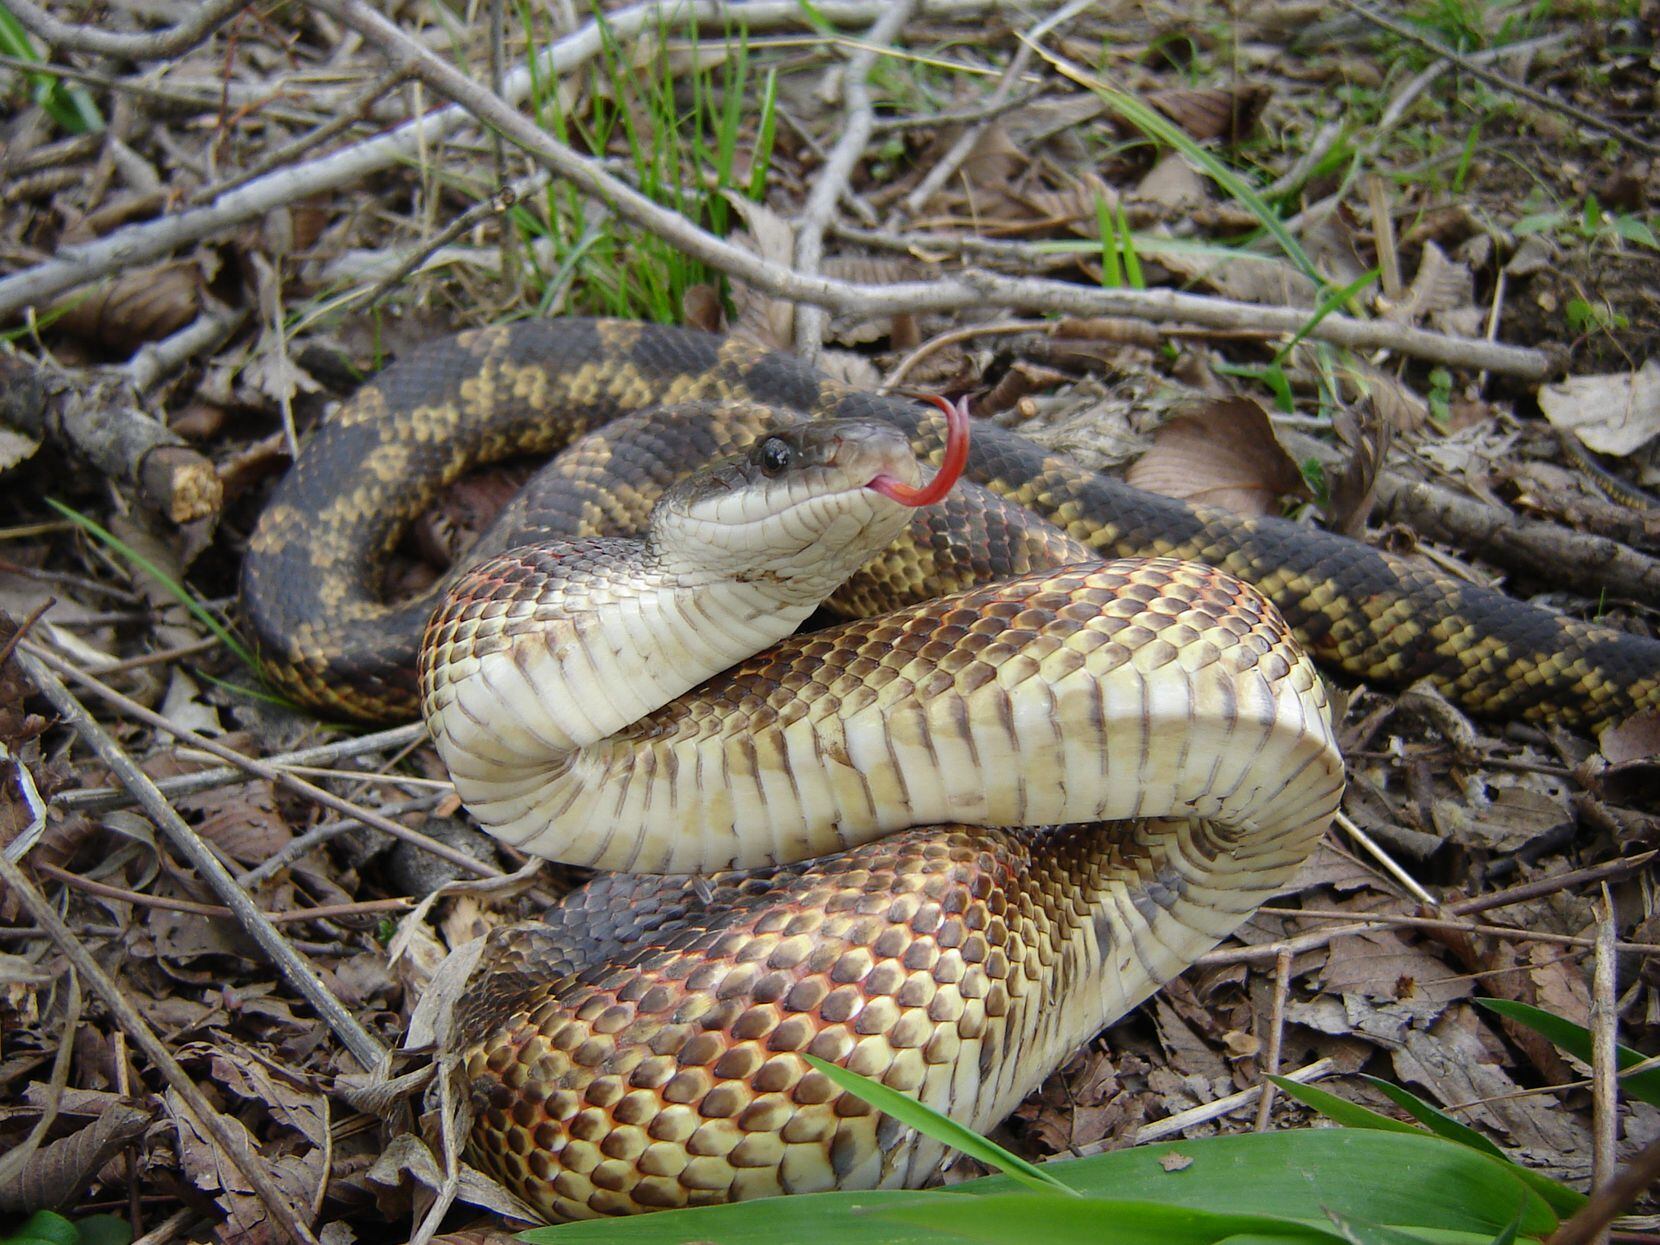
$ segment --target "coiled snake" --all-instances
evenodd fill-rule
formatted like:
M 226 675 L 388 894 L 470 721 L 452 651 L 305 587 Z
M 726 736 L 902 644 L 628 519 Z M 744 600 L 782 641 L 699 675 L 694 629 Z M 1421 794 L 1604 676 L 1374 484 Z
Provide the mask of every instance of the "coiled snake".
M 494 933 L 457 1024 L 478 1113 L 471 1144 L 475 1159 L 550 1219 L 808 1190 L 917 1184 L 938 1166 L 940 1148 L 837 1091 L 800 1057 L 807 1051 L 883 1080 L 979 1128 L 995 1122 L 1072 1049 L 1223 937 L 1290 876 L 1328 823 L 1343 783 L 1321 687 L 1298 644 L 1367 679 L 1433 678 L 1471 708 L 1593 725 L 1660 699 L 1660 645 L 1552 616 L 1315 530 L 1189 508 L 1102 480 L 993 427 L 975 431 L 969 472 L 987 487 L 925 512 L 838 596 L 844 606 L 898 611 L 782 641 L 838 576 L 903 528 L 907 516 L 868 485 L 941 453 L 940 423 L 911 405 L 838 389 L 788 357 L 678 329 L 562 320 L 464 333 L 386 371 L 315 435 L 261 520 L 245 563 L 244 602 L 272 680 L 323 708 L 368 717 L 413 714 L 415 647 L 434 603 L 380 604 L 372 571 L 409 517 L 466 467 L 610 425 L 559 461 L 482 542 L 479 557 L 556 533 L 575 543 L 501 555 L 450 576 L 423 664 L 427 714 L 464 798 L 484 822 L 540 853 L 608 868 L 705 871 L 775 864 L 759 874 L 602 877 L 568 898 L 543 924 Z M 633 526 L 683 470 L 801 416 L 818 418 L 671 492 L 644 553 L 592 537 Z M 731 533 L 764 529 L 788 548 L 775 566 Z M 592 622 L 587 600 L 619 607 L 622 621 Z M 827 538 L 831 552 L 800 562 L 807 537 Z M 536 691 L 557 670 L 576 691 Z M 669 406 L 664 422 L 642 423 L 633 412 Z M 721 575 L 688 570 L 691 548 Z

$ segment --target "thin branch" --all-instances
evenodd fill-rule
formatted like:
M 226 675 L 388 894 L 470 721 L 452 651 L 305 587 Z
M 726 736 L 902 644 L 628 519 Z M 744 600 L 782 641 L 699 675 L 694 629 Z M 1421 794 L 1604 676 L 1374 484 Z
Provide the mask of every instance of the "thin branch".
M 796 272 L 813 277 L 821 272 L 824 250 L 824 235 L 839 200 L 849 187 L 853 170 L 863 155 L 872 131 L 874 116 L 869 90 L 869 78 L 879 53 L 892 43 L 914 8 L 913 0 L 895 0 L 870 28 L 860 46 L 848 59 L 842 74 L 844 118 L 841 134 L 819 171 L 805 203 L 795 233 L 793 256 Z M 810 362 L 817 358 L 824 340 L 828 319 L 824 308 L 806 302 L 796 308 L 794 341 L 797 352 Z
M 1617 1045 L 1618 1002 L 1617 998 L 1614 906 L 1607 883 L 1602 884 L 1599 902 L 1592 908 L 1597 917 L 1596 938 L 1589 1023 L 1592 1037 L 1592 1189 L 1601 1190 L 1614 1183 L 1617 1173 L 1616 1144 L 1619 1096 Z M 1609 1236 L 1604 1228 L 1595 1239 L 1606 1245 Z
M 284 786 L 324 806 L 360 820 L 364 824 L 434 854 L 480 877 L 493 878 L 503 875 L 500 869 L 360 806 L 270 763 L 245 756 L 211 739 L 193 733 L 109 687 L 47 651 L 30 644 L 27 650 L 39 661 L 85 687 L 128 716 L 242 768 L 249 773 Z
M 313 1245 L 316 1239 L 296 1214 L 294 1206 L 277 1186 L 263 1160 L 251 1152 L 247 1134 L 229 1124 L 211 1103 L 79 938 L 64 923 L 56 911 L 19 867 L 0 853 L 0 880 L 68 959 L 82 981 L 90 987 L 128 1038 L 140 1049 L 215 1140 L 216 1144 L 254 1189 L 277 1224 L 293 1239 Z M 26 671 L 35 664 L 22 652 L 15 655 Z M 45 671 L 40 671 L 53 683 L 58 682 Z
M 1033 46 L 1057 27 L 1093 6 L 1096 0 L 1073 0 L 1033 27 L 1021 40 L 987 103 L 988 109 L 997 109 L 1007 101 L 1016 83 L 1024 77 L 1033 55 Z M 989 123 L 989 118 L 965 130 L 905 198 L 903 205 L 907 215 L 916 216 L 955 173 L 977 144 Z
M 349 736 L 333 742 L 279 754 L 264 759 L 267 764 L 277 767 L 299 764 L 323 764 L 372 752 L 402 748 L 427 738 L 425 724 L 415 723 L 359 736 Z M 156 785 L 165 796 L 175 798 L 246 780 L 249 772 L 244 765 L 234 764 L 160 780 Z M 102 812 L 129 804 L 132 800 L 120 788 L 87 788 L 55 796 L 53 802 L 63 807 L 91 813 Z
M 1632 1205 L 1660 1179 L 1660 1138 L 1649 1143 L 1612 1182 L 1594 1191 L 1584 1206 L 1562 1225 L 1548 1241 L 1546 1245 L 1590 1245 L 1620 1212 Z
M 154 60 L 167 58 L 196 45 L 247 4 L 248 0 L 203 0 L 192 15 L 171 28 L 142 34 L 121 34 L 104 31 L 92 26 L 63 22 L 28 0 L 7 0 L 7 6 L 24 27 L 51 46 L 134 60 Z
M 330 991 L 303 957 L 287 942 L 265 914 L 235 882 L 213 851 L 167 802 L 151 780 L 91 715 L 53 672 L 52 665 L 74 670 L 26 641 L 13 655 L 13 660 L 63 718 L 137 800 L 151 820 L 181 852 L 293 988 L 301 994 L 365 1068 L 375 1069 L 385 1050 Z
M 29 305 L 43 305 L 59 294 L 120 269 L 157 259 L 179 248 L 254 220 L 297 200 L 358 183 L 373 174 L 415 159 L 419 150 L 474 120 L 468 109 L 456 105 L 423 115 L 381 136 L 296 167 L 272 172 L 222 196 L 212 205 L 121 228 L 87 244 L 60 248 L 49 260 L 0 280 L 0 319 L 8 319 Z M 540 55 L 505 78 L 500 99 L 512 104 L 525 98 L 537 78 L 557 80 L 600 54 L 604 38 L 600 25 L 592 20 L 568 36 L 547 46 Z M 643 29 L 676 28 L 696 23 L 720 23 L 732 15 L 726 0 L 650 0 L 606 16 L 607 31 L 619 40 L 632 38 Z M 798 0 L 756 0 L 743 6 L 743 21 L 750 31 L 800 27 L 806 20 Z M 822 0 L 813 8 L 828 20 L 844 24 L 873 22 L 883 11 L 886 0 Z M 997 7 L 999 0 L 926 0 L 924 11 L 932 15 L 967 16 Z M 54 30 L 81 31 L 49 18 L 29 0 L 24 0 L 17 15 L 37 15 Z
M 688 256 L 771 295 L 863 316 L 953 311 L 992 304 L 1053 313 L 1184 321 L 1213 328 L 1262 330 L 1288 335 L 1299 334 L 1359 350 L 1392 350 L 1434 362 L 1540 380 L 1553 366 L 1544 352 L 1455 337 L 1385 321 L 1358 321 L 1334 314 L 1317 320 L 1314 308 L 1267 307 L 1164 290 L 1101 289 L 1048 280 L 966 271 L 954 279 L 875 285 L 804 276 L 708 234 L 546 134 L 504 100 L 443 61 L 362 0 L 314 0 L 316 5 L 362 35 L 397 67 L 407 69 L 462 107 L 435 112 L 380 140 L 339 153 L 292 172 L 251 183 L 211 208 L 116 232 L 0 282 L 0 317 L 94 277 L 111 266 L 152 258 L 185 241 L 263 213 L 272 206 L 378 169 L 418 138 L 444 132 L 470 115 L 495 129 L 582 192 L 606 204 L 621 218 L 667 241 Z M 757 2 L 744 8 L 751 29 L 783 17 L 775 8 L 799 18 L 797 6 Z M 866 11 L 872 6 L 847 3 L 818 6 L 829 18 L 844 20 L 850 10 Z M 574 49 L 587 29 L 549 48 L 548 61 L 557 48 Z M 528 70 L 509 77 L 509 89 L 521 89 Z M 702 11 L 702 5 L 689 3 L 674 10 L 678 16 Z

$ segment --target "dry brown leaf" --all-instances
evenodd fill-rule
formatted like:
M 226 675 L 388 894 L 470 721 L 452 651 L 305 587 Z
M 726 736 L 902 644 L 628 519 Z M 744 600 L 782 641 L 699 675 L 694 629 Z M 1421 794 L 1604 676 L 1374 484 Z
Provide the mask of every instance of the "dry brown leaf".
M 201 307 L 201 276 L 195 262 L 177 260 L 120 275 L 97 284 L 90 292 L 80 291 L 56 306 L 56 326 L 105 347 L 124 351 L 169 335 L 195 318 Z
M 83 1128 L 33 1150 L 0 1186 L 0 1211 L 14 1213 L 71 1206 L 85 1194 L 87 1186 L 104 1163 L 126 1145 L 141 1136 L 155 1116 L 154 1109 L 108 1096 L 113 1100 Z
M 1432 316 L 1457 311 L 1475 310 L 1479 318 L 1480 310 L 1474 307 L 1472 274 L 1466 265 L 1451 260 L 1434 242 L 1426 241 L 1423 247 L 1419 268 L 1410 286 L 1398 302 L 1391 304 L 1380 298 L 1378 307 L 1385 318 L 1401 323 L 1416 324 Z
M 1276 257 L 1235 250 L 1222 257 L 1211 253 L 1185 252 L 1171 249 L 1159 251 L 1158 263 L 1179 277 L 1205 285 L 1217 294 L 1237 300 L 1268 305 L 1311 305 L 1317 300 L 1318 290 L 1310 279 L 1287 262 Z
M 1333 418 L 1333 430 L 1348 452 L 1347 460 L 1339 470 L 1328 471 L 1329 491 L 1328 518 L 1333 529 L 1347 536 L 1360 537 L 1375 504 L 1377 485 L 1392 437 L 1394 426 L 1389 419 L 1380 416 L 1375 402 L 1366 402 L 1357 409 L 1345 408 L 1338 410 Z
M 1220 506 L 1248 516 L 1275 513 L 1281 495 L 1309 496 L 1307 486 L 1295 462 L 1281 449 L 1262 406 L 1246 397 L 1208 402 L 1195 411 L 1172 418 L 1156 433 L 1154 446 L 1131 467 L 1126 478 L 1135 487 L 1200 504 Z
M 1442 962 L 1410 945 L 1392 929 L 1369 930 L 1334 944 L 1321 978 L 1323 989 L 1335 994 L 1352 994 L 1364 998 L 1411 1005 L 1416 1013 L 1426 1018 L 1439 1014 L 1443 1005 L 1452 1000 L 1467 997 L 1473 989 L 1468 979 L 1452 976 Z
M 1620 765 L 1632 762 L 1649 760 L 1660 755 L 1660 711 L 1647 710 L 1627 718 L 1606 730 L 1599 739 L 1599 748 L 1604 758 L 1612 765 Z
M 1229 88 L 1182 88 L 1149 92 L 1144 98 L 1191 136 L 1201 142 L 1221 138 L 1235 144 L 1250 135 L 1271 95 L 1270 88 L 1260 84 L 1245 84 Z
M 274 784 L 263 779 L 220 791 L 210 812 L 198 826 L 198 833 L 238 863 L 250 865 L 269 858 L 293 840 L 292 830 L 278 808 Z

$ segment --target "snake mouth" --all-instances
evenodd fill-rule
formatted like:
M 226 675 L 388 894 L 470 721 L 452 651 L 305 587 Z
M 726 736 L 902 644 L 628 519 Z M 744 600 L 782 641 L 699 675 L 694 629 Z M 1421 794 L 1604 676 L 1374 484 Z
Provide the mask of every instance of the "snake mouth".
M 948 495 L 962 474 L 967 462 L 970 436 L 970 420 L 966 396 L 953 403 L 937 395 L 929 395 L 927 400 L 944 413 L 947 423 L 946 445 L 940 468 L 929 483 L 919 487 L 906 484 L 885 473 L 873 477 L 865 486 L 903 505 L 917 508 L 937 503 Z

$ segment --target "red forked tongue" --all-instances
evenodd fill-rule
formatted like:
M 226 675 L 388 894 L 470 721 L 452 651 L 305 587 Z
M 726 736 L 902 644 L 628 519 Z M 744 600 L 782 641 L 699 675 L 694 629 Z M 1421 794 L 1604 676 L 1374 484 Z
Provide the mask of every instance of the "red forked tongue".
M 970 430 L 970 420 L 966 396 L 954 404 L 937 395 L 931 395 L 926 399 L 945 414 L 947 421 L 946 447 L 940 468 L 931 481 L 920 487 L 910 486 L 883 473 L 870 481 L 868 487 L 897 502 L 912 507 L 931 505 L 943 499 L 960 478 L 968 458 Z

